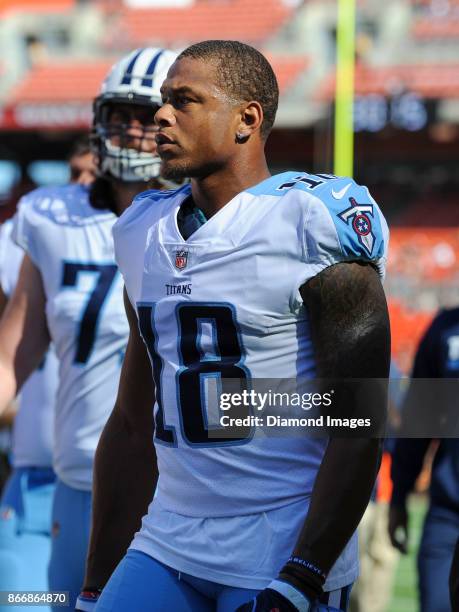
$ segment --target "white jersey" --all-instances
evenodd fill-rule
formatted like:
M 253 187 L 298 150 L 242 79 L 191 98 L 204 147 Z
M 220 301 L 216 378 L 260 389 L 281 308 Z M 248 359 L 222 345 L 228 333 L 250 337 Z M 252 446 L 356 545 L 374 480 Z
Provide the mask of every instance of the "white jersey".
M 155 444 L 160 475 L 154 500 L 133 546 L 196 576 L 197 569 L 179 560 L 186 555 L 176 525 L 177 519 L 186 531 L 185 517 L 214 519 L 276 512 L 299 503 L 305 512 L 328 440 L 299 437 L 258 439 L 249 433 L 238 440 L 210 439 L 209 430 L 217 410 L 206 393 L 207 378 L 285 379 L 312 378 L 315 373 L 314 355 L 307 315 L 298 288 L 328 266 L 345 261 L 372 261 L 384 275 L 388 237 L 387 224 L 367 189 L 349 179 L 287 172 L 270 178 L 236 196 L 185 241 L 179 232 L 176 213 L 191 191 L 189 184 L 174 192 L 146 192 L 140 195 L 114 226 L 115 254 L 130 300 L 137 313 L 140 329 L 151 356 L 157 399 L 155 407 Z M 352 559 L 329 588 L 339 588 L 356 577 L 355 542 Z M 197 547 L 214 577 L 229 575 L 216 554 L 210 564 L 206 544 Z M 161 545 L 159 515 L 171 514 L 170 531 Z M 265 585 L 273 566 L 255 583 Z M 275 548 L 278 552 L 285 543 L 279 531 Z M 248 586 L 234 575 L 231 585 Z M 288 542 L 293 550 L 294 538 Z
M 9 298 L 12 294 L 17 282 L 24 253 L 13 241 L 11 237 L 13 226 L 13 220 L 9 219 L 0 226 L 0 285 L 4 294 Z
M 54 469 L 61 480 L 69 486 L 84 490 L 91 490 L 93 458 L 100 434 L 113 407 L 117 392 L 120 370 L 128 335 L 128 326 L 124 311 L 122 293 L 122 280 L 115 266 L 111 230 L 116 218 L 112 212 L 93 209 L 89 203 L 87 188 L 79 185 L 69 185 L 64 187 L 40 188 L 25 196 L 19 206 L 13 233 L 16 241 L 28 254 L 41 273 L 46 297 L 46 314 L 49 331 L 59 360 L 59 383 L 56 404 L 55 437 L 53 456 Z
M 54 352 L 51 348 L 39 368 L 28 379 L 23 386 L 18 401 L 18 411 L 14 421 L 12 451 L 12 463 L 15 468 L 22 467 L 46 467 L 52 465 L 52 453 L 54 410 L 55 397 L 57 388 L 58 364 Z M 7 298 L 12 295 L 17 282 L 24 253 L 13 241 L 11 237 L 13 226 L 13 220 L 8 220 L 0 227 L 0 285 Z

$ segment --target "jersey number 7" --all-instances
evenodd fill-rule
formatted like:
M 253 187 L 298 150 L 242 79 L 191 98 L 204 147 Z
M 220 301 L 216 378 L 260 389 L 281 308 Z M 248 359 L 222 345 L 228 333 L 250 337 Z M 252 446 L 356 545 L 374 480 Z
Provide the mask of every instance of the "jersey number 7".
M 84 364 L 88 361 L 95 342 L 98 320 L 103 304 L 109 293 L 117 272 L 117 266 L 113 264 L 104 264 L 82 263 L 64 262 L 62 285 L 64 287 L 75 287 L 78 282 L 78 276 L 80 272 L 87 272 L 92 273 L 97 276 L 97 280 L 92 292 L 90 293 L 83 312 L 78 329 L 76 350 L 74 359 L 74 363 Z

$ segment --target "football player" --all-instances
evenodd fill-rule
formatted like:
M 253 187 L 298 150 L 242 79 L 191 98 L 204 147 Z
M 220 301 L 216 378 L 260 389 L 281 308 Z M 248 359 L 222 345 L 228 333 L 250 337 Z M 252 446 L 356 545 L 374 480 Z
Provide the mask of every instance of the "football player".
M 44 591 L 48 589 L 47 575 L 51 542 L 51 509 L 56 477 L 52 465 L 52 439 L 55 399 L 58 377 L 58 364 L 54 351 L 49 350 L 38 370 L 31 375 L 21 390 L 13 431 L 12 458 L 13 470 L 3 492 L 0 510 L 0 590 L 31 590 Z M 20 267 L 25 252 L 12 241 L 13 220 L 9 219 L 0 227 L 0 311 L 2 312 L 17 283 Z M 88 137 L 75 142 L 68 159 L 71 183 L 89 185 L 94 181 L 96 168 Z
M 51 508 L 56 478 L 52 466 L 52 438 L 55 394 L 57 386 L 57 361 L 53 351 L 49 351 L 38 370 L 33 373 L 22 388 L 13 427 L 12 458 L 12 472 L 5 485 L 0 502 L 0 590 L 5 591 L 35 590 L 39 591 L 48 589 L 47 569 L 50 553 Z M 15 287 L 24 252 L 10 239 L 14 221 L 8 220 L 0 227 L 0 292 L 6 304 Z M 0 611 L 8 609 L 0 604 Z M 33 610 L 26 606 L 24 610 Z
M 440 438 L 431 469 L 428 511 L 425 517 L 418 553 L 417 565 L 419 574 L 419 612 L 443 612 L 451 610 L 448 583 L 456 543 L 459 537 L 459 440 L 449 436 L 452 425 L 448 425 L 448 437 Z M 459 333 L 459 307 L 449 309 L 441 310 L 432 321 L 421 340 L 416 352 L 409 386 L 401 413 L 402 427 L 425 421 L 425 414 L 429 414 L 438 422 L 450 423 L 455 421 L 445 416 L 450 409 L 456 410 L 457 404 L 456 394 L 445 393 L 441 382 L 436 383 L 431 379 L 459 379 L 459 362 L 457 348 Z M 388 523 L 389 536 L 394 547 L 406 555 L 409 520 L 407 500 L 423 467 L 425 456 L 432 440 L 428 437 L 417 435 L 417 437 L 401 437 L 396 440 L 393 454 L 391 472 L 393 484 Z M 429 380 L 430 397 L 424 385 L 417 386 L 419 379 Z
M 101 437 L 96 460 L 92 535 L 85 582 L 94 595 L 106 584 L 96 606 L 97 612 L 181 610 L 198 612 L 346 610 L 349 591 L 358 571 L 355 530 L 368 503 L 379 464 L 381 445 L 378 438 L 359 438 L 259 437 L 250 428 L 241 428 L 225 439 L 212 423 L 216 411 L 208 381 L 224 386 L 226 380 L 321 378 L 336 380 L 339 404 L 334 413 L 345 416 L 355 403 L 365 402 L 375 415 L 385 411 L 385 393 L 359 397 L 359 387 L 347 387 L 347 398 L 341 394 L 341 378 L 386 378 L 389 370 L 389 323 L 382 283 L 388 237 L 386 221 L 366 188 L 347 178 L 291 172 L 270 176 L 263 150 L 277 110 L 278 86 L 270 64 L 256 49 L 235 41 L 207 41 L 190 46 L 178 56 L 162 86 L 163 105 L 156 114 L 162 175 L 171 181 L 191 176 L 191 184 L 165 194 L 150 190 L 138 196 L 114 226 L 115 255 L 125 282 L 125 304 L 130 326 L 130 335 L 115 407 Z M 136 525 L 154 491 L 153 499 L 133 540 Z M 122 549 L 130 549 L 114 570 Z
M 14 239 L 25 251 L 18 283 L 0 325 L 0 410 L 13 398 L 32 371 L 36 368 L 52 340 L 59 360 L 59 385 L 57 390 L 53 465 L 58 477 L 53 505 L 52 550 L 49 571 L 49 586 L 52 591 L 70 591 L 70 607 L 74 605 L 82 584 L 90 520 L 92 472 L 93 460 L 99 436 L 112 408 L 127 340 L 128 326 L 123 309 L 122 282 L 114 260 L 112 227 L 117 217 L 132 201 L 133 196 L 149 184 L 157 188 L 164 186 L 158 178 L 159 162 L 156 153 L 154 114 L 160 103 L 159 87 L 176 55 L 171 51 L 155 48 L 137 49 L 116 63 L 103 83 L 101 93 L 94 102 L 94 125 L 93 142 L 97 153 L 98 175 L 91 188 L 76 183 L 62 187 L 37 189 L 24 197 L 19 206 L 13 232 Z
M 51 509 L 56 477 L 52 465 L 52 438 L 55 398 L 58 376 L 58 364 L 53 350 L 49 350 L 37 371 L 32 374 L 22 388 L 14 421 L 12 451 L 12 472 L 5 486 L 1 500 L 0 515 L 0 590 L 48 590 L 47 574 L 51 541 Z M 13 219 L 8 219 L 0 229 L 0 311 L 2 312 L 17 283 L 20 267 L 25 252 L 12 241 Z M 95 179 L 94 157 L 91 151 L 88 138 L 83 138 L 74 145 L 69 157 L 70 182 L 88 185 Z

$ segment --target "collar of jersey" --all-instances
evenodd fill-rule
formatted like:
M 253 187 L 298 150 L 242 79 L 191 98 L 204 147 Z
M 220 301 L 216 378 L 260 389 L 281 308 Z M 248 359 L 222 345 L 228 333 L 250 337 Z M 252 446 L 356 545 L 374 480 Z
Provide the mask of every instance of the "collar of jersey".
M 235 207 L 243 194 L 258 195 L 271 195 L 274 187 L 278 185 L 282 181 L 283 177 L 289 178 L 295 172 L 286 172 L 279 175 L 270 176 L 259 183 L 237 194 L 210 218 L 206 220 L 201 224 L 185 239 L 180 231 L 178 221 L 178 215 L 181 207 L 184 202 L 191 194 L 191 185 L 187 185 L 188 188 L 181 190 L 171 210 L 171 214 L 166 217 L 162 232 L 167 242 L 192 244 L 199 243 L 209 243 L 211 240 L 214 247 L 219 238 L 224 242 L 230 241 L 235 247 L 238 242 L 238 240 L 231 230 L 232 223 L 235 219 L 234 212 Z M 274 195 L 282 195 L 282 193 L 277 193 Z

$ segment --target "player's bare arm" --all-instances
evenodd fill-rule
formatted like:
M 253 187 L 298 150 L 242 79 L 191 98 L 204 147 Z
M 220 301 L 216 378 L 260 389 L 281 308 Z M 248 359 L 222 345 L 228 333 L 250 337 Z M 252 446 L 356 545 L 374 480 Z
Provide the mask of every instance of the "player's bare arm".
M 5 309 L 8 301 L 8 297 L 5 294 L 1 287 L 0 288 L 0 317 L 2 316 Z
M 15 400 L 8 405 L 2 413 L 0 417 L 0 428 L 7 427 L 11 426 L 14 420 L 17 410 Z M 8 302 L 8 298 L 0 286 L 0 319 L 4 311 Z
M 153 418 L 154 390 L 149 359 L 138 329 L 137 318 L 125 290 L 124 301 L 130 328 L 130 334 L 120 378 L 119 390 L 114 409 L 101 435 L 95 459 L 93 490 L 93 516 L 84 589 L 89 590 L 102 588 L 125 553 L 153 496 L 157 479 L 156 458 L 153 445 Z
M 390 327 L 385 297 L 377 272 L 370 264 L 340 263 L 326 269 L 303 286 L 301 294 L 308 312 L 319 378 L 339 380 L 345 378 L 388 378 L 390 351 Z M 323 573 L 323 578 L 313 572 L 303 572 L 300 565 L 288 564 L 285 569 L 290 580 L 297 576 L 301 583 L 311 587 L 311 595 L 316 595 L 321 582 L 328 573 L 358 525 L 370 498 L 380 462 L 381 440 L 376 438 L 332 438 L 328 445 L 314 486 L 308 515 L 293 554 L 311 563 Z M 370 398 L 372 413 L 377 414 L 386 411 L 385 393 Z M 354 402 L 351 391 L 346 401 Z M 359 392 L 358 386 L 354 386 L 355 393 Z M 346 404 L 341 407 L 346 412 Z
M 45 311 L 46 301 L 41 274 L 30 258 L 26 255 L 23 260 L 17 286 L 4 311 L 0 324 L 0 413 L 5 410 L 30 374 L 37 368 L 45 354 L 50 342 Z

